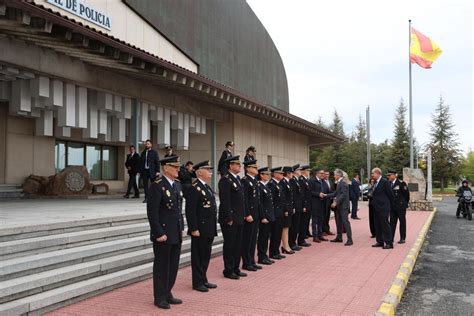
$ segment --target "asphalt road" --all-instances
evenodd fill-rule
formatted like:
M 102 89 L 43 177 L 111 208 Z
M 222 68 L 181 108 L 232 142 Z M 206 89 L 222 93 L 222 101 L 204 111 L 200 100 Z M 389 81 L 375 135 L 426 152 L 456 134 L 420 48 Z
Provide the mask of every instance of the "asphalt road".
M 423 248 L 419 256 L 402 300 L 397 309 L 397 315 L 474 315 L 474 221 L 469 221 L 465 219 L 456 219 L 455 214 L 457 203 L 457 199 L 449 197 L 440 202 L 434 203 L 438 211 L 434 218 Z

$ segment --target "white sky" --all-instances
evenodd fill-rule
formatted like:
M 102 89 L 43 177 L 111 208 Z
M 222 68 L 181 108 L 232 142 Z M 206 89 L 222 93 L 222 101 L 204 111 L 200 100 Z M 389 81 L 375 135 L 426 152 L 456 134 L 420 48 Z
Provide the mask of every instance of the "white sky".
M 342 116 L 346 133 L 352 132 L 361 114 L 365 120 L 365 109 L 368 103 L 371 107 L 371 141 L 378 143 L 393 137 L 394 108 L 402 97 L 408 103 L 408 20 L 412 19 L 413 27 L 434 40 L 444 52 L 429 70 L 413 64 L 413 112 L 415 137 L 420 144 L 429 140 L 429 124 L 440 94 L 450 106 L 461 146 L 464 151 L 474 148 L 473 72 L 473 6 L 470 0 L 419 0 L 415 1 L 345 0 L 324 1 L 306 0 L 247 0 L 271 36 L 282 57 L 285 67 L 289 86 L 290 102 L 290 112 L 311 121 L 315 121 L 320 116 L 329 123 L 335 108 Z

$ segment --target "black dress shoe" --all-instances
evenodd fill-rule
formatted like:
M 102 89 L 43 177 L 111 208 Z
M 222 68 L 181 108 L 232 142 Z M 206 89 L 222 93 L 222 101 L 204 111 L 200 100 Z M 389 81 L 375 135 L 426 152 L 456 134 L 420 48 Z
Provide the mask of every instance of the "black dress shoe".
M 147 203 L 147 199 L 145 199 L 141 202 L 143 203 Z
M 178 305 L 183 303 L 183 301 L 182 300 L 177 298 L 171 297 L 172 298 L 168 298 L 167 301 L 169 304 Z
M 256 264 L 255 264 L 252 266 L 258 270 L 261 270 L 262 268 L 263 267 Z
M 352 246 L 353 245 L 353 241 L 348 241 L 343 245 L 348 246 Z
M 303 243 L 300 243 L 299 246 L 304 247 L 309 247 L 312 245 L 306 242 Z
M 375 235 L 371 235 L 370 238 L 375 238 L 376 236 Z
M 237 280 L 241 278 L 237 275 L 238 274 L 233 273 L 231 274 L 224 274 L 224 277 L 227 278 Z
M 198 286 L 192 288 L 195 290 L 201 292 L 208 292 L 209 290 L 206 286 L 202 285 Z
M 283 259 L 278 255 L 273 255 L 269 257 L 272 259 L 279 260 Z
M 373 247 L 384 247 L 384 245 L 380 243 L 376 243 L 371 246 Z
M 136 195 L 131 198 L 139 198 L 141 196 L 138 195 Z
M 283 259 L 287 257 L 281 254 L 278 255 L 280 259 Z
M 361 218 L 357 217 L 351 217 L 351 219 L 356 220 L 361 220 Z
M 267 260 L 272 264 L 276 262 L 275 261 L 268 258 Z
M 258 263 L 260 264 L 267 265 L 271 265 L 272 263 L 266 259 L 262 260 L 259 260 Z
M 250 271 L 258 271 L 256 270 L 258 269 L 253 266 L 247 266 L 242 268 L 245 270 Z
M 384 246 L 383 245 L 383 249 L 393 249 L 393 247 L 394 249 L 393 244 L 388 244 Z
M 206 288 L 213 289 L 217 288 L 217 285 L 212 283 L 206 282 L 205 281 L 204 285 Z
M 402 238 L 399 242 L 398 240 L 398 244 L 404 244 L 405 242 L 404 238 L 403 240 Z
M 128 199 L 129 199 L 129 195 L 124 195 L 123 198 Z
M 327 239 L 322 236 L 318 238 L 320 239 L 318 240 L 323 241 L 328 241 L 328 239 Z
M 166 309 L 170 309 L 170 304 L 166 301 L 159 301 L 161 302 L 156 302 L 153 304 L 159 308 Z
M 329 240 L 331 241 L 329 242 L 337 243 L 341 243 L 344 241 L 341 239 L 336 238 L 336 239 Z
M 292 249 L 298 251 L 299 251 L 303 249 L 304 248 L 298 245 L 297 246 L 296 244 L 295 249 Z
M 235 273 L 237 276 L 242 277 L 247 277 L 247 274 L 240 271 L 239 271 Z
M 282 253 L 285 254 L 292 254 L 296 253 L 294 251 L 290 249 L 291 250 L 287 250 L 282 247 L 281 250 Z

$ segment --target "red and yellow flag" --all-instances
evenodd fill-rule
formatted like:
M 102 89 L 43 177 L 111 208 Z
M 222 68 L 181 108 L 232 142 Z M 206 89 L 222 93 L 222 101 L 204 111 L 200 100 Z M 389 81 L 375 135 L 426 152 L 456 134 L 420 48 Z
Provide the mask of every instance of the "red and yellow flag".
M 431 39 L 413 28 L 411 28 L 411 38 L 410 55 L 410 59 L 411 63 L 416 63 L 423 68 L 427 69 L 431 68 L 432 63 L 441 55 L 442 51 L 436 43 Z

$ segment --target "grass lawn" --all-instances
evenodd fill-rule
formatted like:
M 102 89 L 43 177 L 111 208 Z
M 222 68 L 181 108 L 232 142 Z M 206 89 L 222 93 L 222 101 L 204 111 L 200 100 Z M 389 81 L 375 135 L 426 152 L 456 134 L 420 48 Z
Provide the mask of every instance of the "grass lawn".
M 456 187 L 446 187 L 442 193 L 440 189 L 441 188 L 433 188 L 432 190 L 434 195 L 435 194 L 452 195 L 456 194 L 455 193 L 454 191 L 458 188 Z

